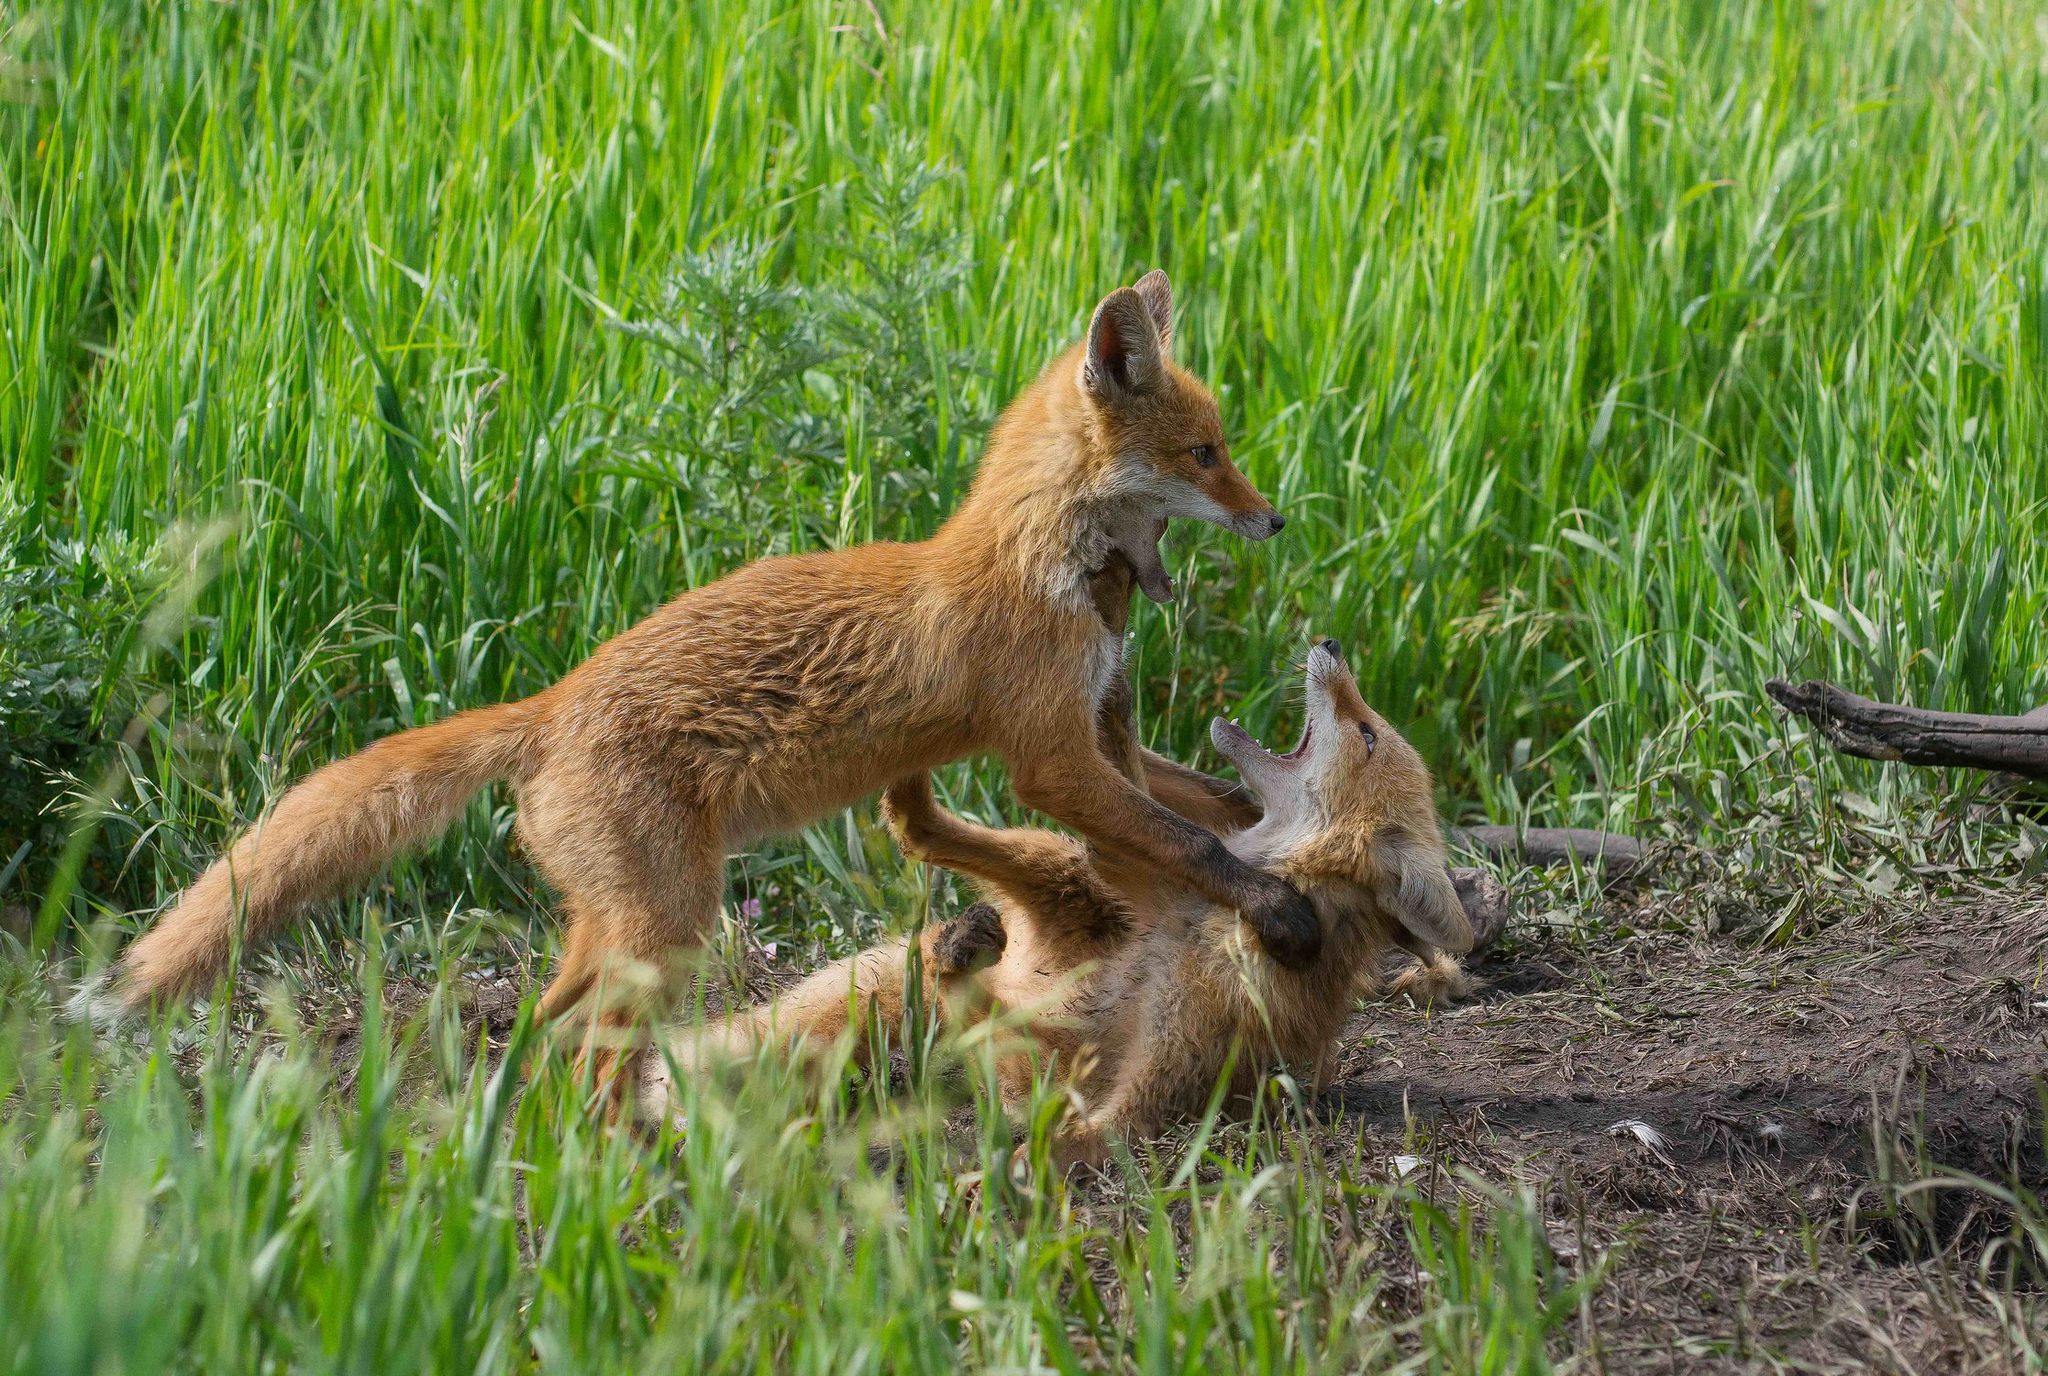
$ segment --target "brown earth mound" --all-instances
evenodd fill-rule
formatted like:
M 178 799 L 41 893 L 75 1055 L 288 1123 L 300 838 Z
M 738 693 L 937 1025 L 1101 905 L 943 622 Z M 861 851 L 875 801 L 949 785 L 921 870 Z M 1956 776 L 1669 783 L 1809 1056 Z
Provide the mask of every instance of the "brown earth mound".
M 1978 1271 L 1984 1246 L 2010 1226 L 1986 1198 L 1956 1189 L 1909 1196 L 1902 1215 L 1893 1186 L 1948 1167 L 2041 1190 L 2048 1182 L 2040 1138 L 2048 1044 L 2048 900 L 2038 883 L 2027 892 L 1912 905 L 1822 903 L 1806 935 L 1777 948 L 1640 931 L 1657 927 L 1654 898 L 1608 905 L 1594 926 L 1526 924 L 1476 968 L 1491 984 L 1474 1002 L 1445 1010 L 1374 1004 L 1350 1025 L 1341 1071 L 1322 1108 L 1348 1149 L 1359 1129 L 1437 1170 L 1465 1166 L 1492 1180 L 1532 1182 L 1544 1190 L 1558 1251 L 1620 1249 L 1591 1313 L 1601 1349 L 1580 1358 L 1611 1372 L 1739 1368 L 1932 1371 L 2028 1369 L 2001 1303 L 2042 1314 L 2026 1281 Z

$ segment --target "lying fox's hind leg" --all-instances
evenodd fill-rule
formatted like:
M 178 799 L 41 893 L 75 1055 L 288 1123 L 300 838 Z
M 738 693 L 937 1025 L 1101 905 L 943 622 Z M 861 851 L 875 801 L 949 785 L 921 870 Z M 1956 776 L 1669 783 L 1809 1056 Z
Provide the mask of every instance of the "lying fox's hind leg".
M 1192 822 L 1221 835 L 1249 829 L 1264 818 L 1263 806 L 1249 788 L 1187 767 L 1147 749 L 1140 748 L 1145 787 L 1153 799 Z
M 1054 943 L 1060 957 L 1072 964 L 1098 958 L 1129 936 L 1133 917 L 1127 904 L 1097 873 L 1081 843 L 1049 831 L 1028 828 L 992 829 L 962 820 L 937 806 L 927 774 L 894 783 L 884 795 L 884 813 L 905 854 L 977 879 L 1028 915 L 1041 943 Z

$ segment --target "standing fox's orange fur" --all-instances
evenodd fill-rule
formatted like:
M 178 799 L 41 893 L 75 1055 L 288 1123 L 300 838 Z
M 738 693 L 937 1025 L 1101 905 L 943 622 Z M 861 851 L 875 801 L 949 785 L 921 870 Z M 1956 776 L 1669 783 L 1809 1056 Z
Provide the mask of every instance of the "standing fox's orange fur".
M 1363 701 L 1334 641 L 1324 641 L 1309 654 L 1305 735 L 1289 755 L 1273 755 L 1227 720 L 1212 723 L 1212 739 L 1257 796 L 1256 803 L 1211 789 L 1213 821 L 1237 855 L 1288 876 L 1312 901 L 1321 923 L 1322 956 L 1305 969 L 1283 969 L 1248 945 L 1235 918 L 1162 872 L 1043 830 L 980 828 L 936 808 L 926 775 L 891 787 L 885 801 L 905 852 L 972 876 L 989 900 L 920 936 L 926 1005 L 963 1020 L 1003 1009 L 1029 1018 L 1031 1038 L 997 1062 L 1005 1099 L 1021 1099 L 1048 1058 L 1080 1102 L 1055 1144 L 1062 1161 L 1097 1161 L 1111 1139 L 1148 1136 L 1175 1114 L 1200 1107 L 1235 1054 L 1233 1089 L 1243 1095 L 1276 1063 L 1319 1071 L 1361 985 L 1376 977 L 1381 956 L 1399 945 L 1423 959 L 1402 980 L 1437 995 L 1460 993 L 1466 981 L 1449 953 L 1470 949 L 1472 930 L 1447 873 L 1428 771 L 1415 751 Z M 696 1070 L 770 1042 L 798 1042 L 813 1053 L 870 1017 L 886 1033 L 903 1018 L 907 948 L 896 941 L 821 970 L 779 1000 L 674 1040 L 672 1064 Z M 1104 746 L 1140 784 L 1158 772 L 1106 713 Z M 641 1098 L 656 1110 L 667 1098 L 665 1065 L 651 1068 Z
M 517 790 L 520 840 L 565 907 L 566 947 L 542 1011 L 554 1016 L 592 996 L 608 1007 L 627 985 L 663 990 L 676 948 L 706 932 L 721 905 L 725 854 L 751 839 L 796 828 L 897 780 L 975 752 L 1005 759 L 1020 798 L 1107 848 L 1164 868 L 1213 900 L 1241 910 L 1280 960 L 1311 959 L 1319 929 L 1302 897 L 1131 785 L 1096 748 L 1096 708 L 1120 663 L 1120 643 L 1091 604 L 1089 574 L 1120 553 L 1150 597 L 1171 595 L 1155 544 L 1169 516 L 1204 518 L 1255 540 L 1277 532 L 1283 520 L 1231 464 L 1212 395 L 1170 360 L 1171 292 L 1158 271 L 1099 304 L 1085 340 L 1060 356 L 1001 416 L 969 497 L 932 540 L 764 560 L 676 599 L 606 644 L 556 685 L 525 701 L 473 711 L 389 738 L 319 771 L 292 789 L 129 950 L 113 974 L 108 996 L 121 1008 L 194 991 L 223 974 L 238 927 L 251 942 L 268 937 L 312 901 L 369 878 L 393 853 L 435 837 L 489 781 L 509 779 Z

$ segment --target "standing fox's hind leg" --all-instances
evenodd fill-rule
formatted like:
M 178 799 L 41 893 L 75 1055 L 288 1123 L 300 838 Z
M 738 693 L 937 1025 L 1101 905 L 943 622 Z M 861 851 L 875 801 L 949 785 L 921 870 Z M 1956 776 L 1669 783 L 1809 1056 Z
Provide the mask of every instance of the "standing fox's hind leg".
M 685 832 L 675 830 L 676 817 L 646 813 L 627 821 L 617 809 L 590 809 L 564 816 L 551 807 L 559 795 L 542 797 L 522 815 L 522 834 L 536 865 L 562 895 L 566 925 L 562 959 L 539 1007 L 540 1018 L 551 1023 L 573 1017 L 587 1024 L 579 1033 L 578 1069 L 593 1073 L 616 1102 L 633 1081 L 642 1052 L 642 1024 L 667 1014 L 674 1001 L 684 949 L 700 943 L 716 922 L 724 890 L 722 834 L 703 815 L 687 818 Z

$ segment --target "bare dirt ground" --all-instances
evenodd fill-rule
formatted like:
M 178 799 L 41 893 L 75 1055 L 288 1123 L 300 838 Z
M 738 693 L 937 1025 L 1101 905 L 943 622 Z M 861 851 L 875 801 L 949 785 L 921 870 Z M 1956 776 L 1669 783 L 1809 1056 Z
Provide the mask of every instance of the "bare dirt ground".
M 1374 1004 L 1349 1026 L 1340 1073 L 1321 1107 L 1348 1150 L 1362 1126 L 1377 1146 L 1423 1159 L 1409 1170 L 1461 1168 L 1542 1189 L 1558 1255 L 1615 1253 L 1593 1305 L 1583 1368 L 1614 1372 L 1717 1369 L 1958 1371 L 2040 1369 L 2023 1344 L 2040 1339 L 2045 1302 L 2027 1278 L 1983 1284 L 1977 1265 L 1987 1242 L 2009 1231 L 2009 1216 L 1962 1190 L 1899 1196 L 1884 1189 L 1946 1167 L 2043 1189 L 2042 1077 L 2048 1074 L 2048 887 L 2036 882 L 2020 891 L 1906 902 L 1831 897 L 1812 902 L 1779 946 L 1668 932 L 1663 913 L 1688 901 L 1644 893 L 1599 903 L 1590 925 L 1523 920 L 1475 970 L 1490 982 L 1475 1001 L 1445 1010 Z

